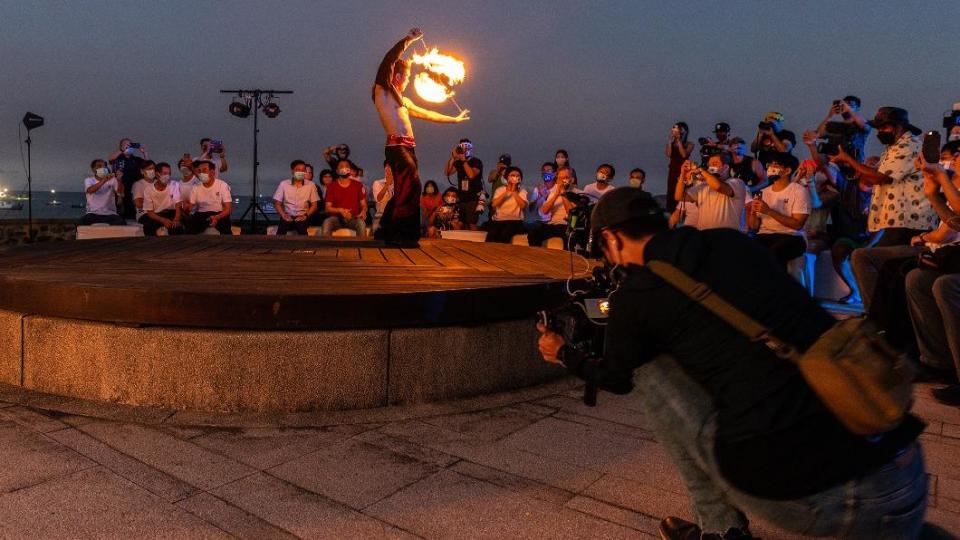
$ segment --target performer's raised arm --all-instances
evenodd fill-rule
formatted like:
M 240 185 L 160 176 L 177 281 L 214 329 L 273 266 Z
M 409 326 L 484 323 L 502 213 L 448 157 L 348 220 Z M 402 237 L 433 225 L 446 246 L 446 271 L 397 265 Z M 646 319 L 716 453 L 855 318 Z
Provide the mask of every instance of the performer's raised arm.
M 398 101 L 401 101 L 400 93 L 396 89 L 394 83 L 394 78 L 396 74 L 395 67 L 398 61 L 409 46 L 423 37 L 423 32 L 418 28 L 412 28 L 410 32 L 388 51 L 379 66 L 375 80 L 375 84 L 389 90 L 394 94 Z
M 407 109 L 412 117 L 439 123 L 458 123 L 466 121 L 470 119 L 468 109 L 464 109 L 456 116 L 451 116 L 417 106 L 408 98 L 402 96 L 402 103 Z

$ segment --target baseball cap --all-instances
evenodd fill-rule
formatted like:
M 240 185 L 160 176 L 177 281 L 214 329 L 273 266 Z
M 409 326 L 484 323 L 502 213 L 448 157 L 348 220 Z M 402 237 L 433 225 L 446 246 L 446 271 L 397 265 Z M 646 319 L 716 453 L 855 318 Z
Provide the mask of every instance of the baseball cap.
M 639 188 L 629 187 L 618 187 L 603 196 L 593 209 L 591 216 L 592 231 L 595 235 L 601 230 L 635 220 L 660 220 L 665 222 L 663 210 L 651 194 Z

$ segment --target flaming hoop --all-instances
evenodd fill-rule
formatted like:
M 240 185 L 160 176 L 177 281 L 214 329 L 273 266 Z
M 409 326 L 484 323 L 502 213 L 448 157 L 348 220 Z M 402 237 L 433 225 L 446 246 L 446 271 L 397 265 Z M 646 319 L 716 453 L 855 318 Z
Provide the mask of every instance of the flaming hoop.
M 451 56 L 440 53 L 437 48 L 427 49 L 426 45 L 422 42 L 424 49 L 424 55 L 414 54 L 411 59 L 412 63 L 423 67 L 423 71 L 417 74 L 413 80 L 414 88 L 419 97 L 425 101 L 433 103 L 443 103 L 449 99 L 457 108 L 462 111 L 459 105 L 453 97 L 455 93 L 451 87 L 461 84 L 465 78 L 465 67 L 463 62 Z

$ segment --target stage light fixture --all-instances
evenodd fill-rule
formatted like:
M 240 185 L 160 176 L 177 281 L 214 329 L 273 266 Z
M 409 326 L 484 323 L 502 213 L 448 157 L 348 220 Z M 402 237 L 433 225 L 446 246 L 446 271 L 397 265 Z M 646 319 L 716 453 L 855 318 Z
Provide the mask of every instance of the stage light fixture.
M 275 118 L 280 114 L 281 110 L 277 104 L 273 102 L 271 102 L 264 106 L 263 107 L 263 112 L 266 117 L 271 118 Z
M 229 110 L 230 114 L 240 118 L 245 118 L 249 116 L 251 111 L 251 106 L 247 103 L 237 101 L 233 101 L 229 106 Z
M 44 125 L 44 118 L 31 112 L 27 112 L 21 121 L 28 131 L 42 126 Z

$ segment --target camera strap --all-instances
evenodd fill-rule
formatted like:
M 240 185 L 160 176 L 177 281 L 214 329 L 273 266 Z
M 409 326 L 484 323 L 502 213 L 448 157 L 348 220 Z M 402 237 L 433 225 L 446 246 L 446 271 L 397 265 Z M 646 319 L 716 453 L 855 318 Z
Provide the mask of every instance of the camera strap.
M 716 315 L 736 329 L 752 341 L 763 343 L 779 357 L 788 360 L 795 361 L 799 360 L 800 355 L 794 347 L 775 337 L 770 330 L 716 294 L 704 283 L 695 280 L 685 273 L 669 263 L 654 260 L 647 263 L 647 267 L 666 282 L 697 303 Z

